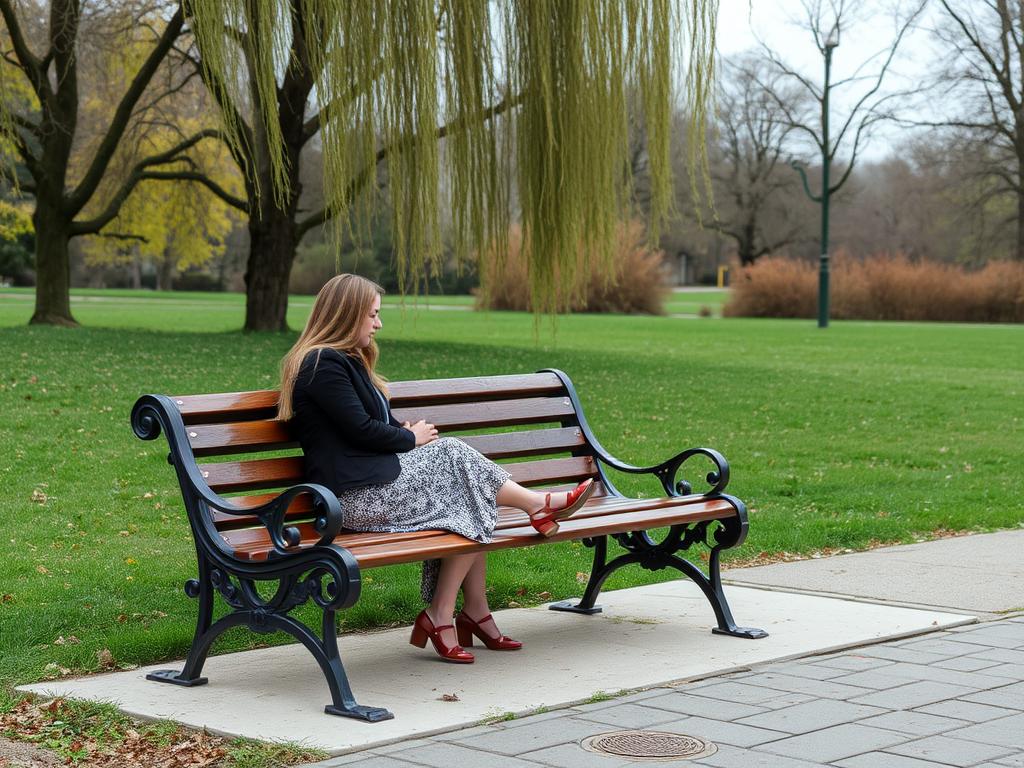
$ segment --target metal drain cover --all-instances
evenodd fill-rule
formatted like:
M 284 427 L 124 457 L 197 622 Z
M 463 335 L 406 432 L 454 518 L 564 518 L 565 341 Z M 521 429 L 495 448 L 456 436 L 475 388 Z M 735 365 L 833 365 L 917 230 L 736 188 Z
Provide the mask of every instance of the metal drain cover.
M 717 745 L 695 737 L 672 733 L 636 730 L 629 730 L 601 734 L 585 739 L 581 744 L 584 749 L 600 754 L 608 754 L 640 761 L 661 761 L 702 758 L 717 753 Z

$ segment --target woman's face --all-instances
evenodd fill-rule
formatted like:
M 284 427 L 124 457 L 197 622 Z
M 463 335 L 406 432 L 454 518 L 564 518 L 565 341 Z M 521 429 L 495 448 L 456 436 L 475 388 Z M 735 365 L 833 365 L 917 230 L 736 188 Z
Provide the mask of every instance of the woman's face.
M 380 295 L 376 295 L 374 301 L 368 314 L 363 318 L 361 323 L 358 344 L 359 348 L 365 348 L 370 345 L 376 332 L 383 326 L 379 316 L 381 301 Z

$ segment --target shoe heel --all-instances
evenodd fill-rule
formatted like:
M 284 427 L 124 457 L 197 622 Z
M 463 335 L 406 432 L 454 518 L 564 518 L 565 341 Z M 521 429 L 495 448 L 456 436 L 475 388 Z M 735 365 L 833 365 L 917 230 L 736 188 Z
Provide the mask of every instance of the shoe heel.
M 425 648 L 428 637 L 428 632 L 418 624 L 413 627 L 413 628 L 410 638 L 410 644 L 421 648 Z
M 559 525 L 557 521 L 551 521 L 541 524 L 537 529 L 542 536 L 549 537 L 557 533 L 559 529 Z
M 473 633 L 471 629 L 463 624 L 457 623 L 456 626 L 456 631 L 458 639 L 458 644 L 464 648 L 473 647 Z

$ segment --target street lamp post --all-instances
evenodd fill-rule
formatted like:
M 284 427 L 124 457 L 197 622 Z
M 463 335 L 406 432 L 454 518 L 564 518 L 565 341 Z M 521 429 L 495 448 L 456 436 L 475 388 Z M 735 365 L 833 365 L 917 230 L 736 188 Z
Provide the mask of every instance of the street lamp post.
M 830 283 L 829 244 L 829 214 L 831 150 L 829 135 L 829 96 L 832 52 L 839 45 L 839 30 L 837 24 L 831 30 L 824 46 L 825 69 L 822 105 L 823 147 L 823 158 L 821 208 L 821 252 L 819 276 L 818 328 L 827 328 L 829 319 Z
M 819 278 L 818 316 L 818 328 L 828 328 L 830 290 L 829 289 L 830 268 L 829 259 L 829 215 L 831 152 L 829 132 L 829 100 L 832 52 L 839 44 L 839 30 L 837 25 L 832 28 L 824 44 L 825 74 L 822 101 L 822 191 L 820 196 L 813 194 L 810 189 L 805 170 L 797 160 L 790 160 L 790 164 L 801 176 L 805 192 L 811 200 L 821 204 L 821 248 Z

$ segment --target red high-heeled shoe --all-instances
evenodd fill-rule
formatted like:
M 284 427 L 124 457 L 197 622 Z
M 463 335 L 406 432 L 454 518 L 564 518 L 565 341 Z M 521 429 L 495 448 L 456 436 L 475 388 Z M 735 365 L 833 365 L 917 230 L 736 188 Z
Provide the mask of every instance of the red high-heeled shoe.
M 444 629 L 453 629 L 452 625 L 435 626 L 424 609 L 417 617 L 413 626 L 410 643 L 421 648 L 425 647 L 427 639 L 430 639 L 437 654 L 445 660 L 456 663 L 473 663 L 474 655 L 466 651 L 459 645 L 450 646 L 445 643 L 440 634 Z
M 551 509 L 551 493 L 546 494 L 545 506 L 531 518 L 531 524 L 543 536 L 553 536 L 559 529 L 558 520 L 567 517 L 579 509 L 588 500 L 595 490 L 594 478 L 590 478 L 580 484 L 568 494 L 565 506 L 557 509 Z
M 480 626 L 490 621 L 497 628 L 491 613 L 478 622 L 469 617 L 464 611 L 460 611 L 454 619 L 458 637 L 458 641 L 461 646 L 469 647 L 473 646 L 473 635 L 477 636 L 489 650 L 516 650 L 522 648 L 522 643 L 499 633 L 497 639 L 483 632 Z

